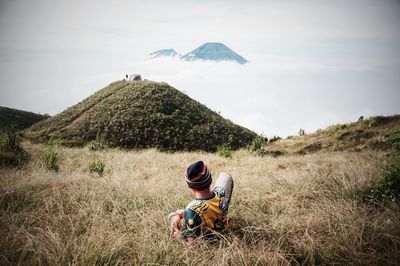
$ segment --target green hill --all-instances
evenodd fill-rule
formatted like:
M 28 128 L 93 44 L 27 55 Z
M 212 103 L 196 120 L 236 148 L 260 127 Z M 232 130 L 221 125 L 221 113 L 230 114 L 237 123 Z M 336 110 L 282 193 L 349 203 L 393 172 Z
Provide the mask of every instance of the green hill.
M 400 114 L 393 116 L 380 116 L 372 117 L 368 119 L 348 124 L 340 124 L 331 126 L 326 129 L 317 131 L 317 132 L 300 136 L 289 136 L 288 138 L 275 141 L 268 144 L 264 147 L 267 153 L 274 155 L 291 154 L 306 154 L 318 152 L 337 151 L 359 151 L 367 149 L 376 149 L 385 150 L 393 148 L 393 145 L 400 145 Z
M 21 130 L 25 129 L 38 122 L 47 118 L 48 116 L 26 111 L 19 110 L 11 108 L 3 107 L 0 106 L 0 130 L 8 129 Z
M 59 114 L 46 120 L 34 125 L 25 132 L 25 136 L 34 141 L 44 142 L 52 138 L 61 141 L 65 144 L 71 146 L 81 146 L 97 139 L 102 139 L 111 147 L 136 148 L 156 148 L 169 151 L 188 150 L 195 150 L 214 151 L 221 146 L 227 146 L 233 149 L 247 146 L 257 134 L 253 132 L 235 124 L 212 111 L 205 106 L 165 83 L 160 83 L 149 81 L 132 82 L 124 81 L 117 81 L 102 89 L 82 101 Z

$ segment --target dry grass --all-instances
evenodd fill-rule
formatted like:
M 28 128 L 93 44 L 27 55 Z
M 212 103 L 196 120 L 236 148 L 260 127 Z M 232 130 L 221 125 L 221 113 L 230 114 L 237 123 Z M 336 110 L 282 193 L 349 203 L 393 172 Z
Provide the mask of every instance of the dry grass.
M 379 177 L 386 158 L 377 153 L 338 153 L 274 158 L 268 157 L 254 157 L 243 151 L 235 152 L 230 160 L 205 153 L 184 153 L 166 154 L 151 150 L 140 152 L 109 151 L 91 152 L 87 150 L 59 148 L 60 156 L 60 171 L 55 173 L 42 170 L 39 159 L 45 147 L 25 143 L 25 148 L 32 153 L 32 161 L 22 169 L 0 170 L 1 189 L 0 193 L 0 264 L 53 265 L 152 264 L 175 265 L 179 264 L 200 265 L 210 264 L 221 265 L 287 265 L 316 264 L 395 265 L 400 259 L 400 210 L 398 205 L 392 204 L 376 207 L 366 205 L 361 199 L 360 190 Z M 236 183 L 230 211 L 231 225 L 227 233 L 214 243 L 200 241 L 196 246 L 189 248 L 169 238 L 166 216 L 171 209 L 184 207 L 190 200 L 191 196 L 182 177 L 186 165 L 197 159 L 205 160 L 215 177 L 219 171 L 225 170 L 231 173 Z M 106 165 L 103 177 L 88 172 L 88 164 L 95 159 L 101 159 Z

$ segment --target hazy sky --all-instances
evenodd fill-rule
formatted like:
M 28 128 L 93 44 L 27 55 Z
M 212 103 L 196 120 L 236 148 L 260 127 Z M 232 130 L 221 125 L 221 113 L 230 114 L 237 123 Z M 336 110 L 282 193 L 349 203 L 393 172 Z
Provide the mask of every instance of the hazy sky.
M 219 1 L 181 0 L 159 1 L 114 1 L 0 0 L 0 105 L 53 115 L 78 102 L 106 85 L 131 73 L 140 73 L 144 78 L 166 82 L 235 122 L 267 136 L 296 134 L 301 127 L 308 132 L 333 124 L 357 120 L 359 116 L 400 114 L 400 1 L 371 0 L 299 1 Z M 151 60 L 147 59 L 149 53 L 162 48 L 173 48 L 183 55 L 205 42 L 222 42 L 251 62 L 245 65 L 231 63 L 187 62 L 171 59 Z

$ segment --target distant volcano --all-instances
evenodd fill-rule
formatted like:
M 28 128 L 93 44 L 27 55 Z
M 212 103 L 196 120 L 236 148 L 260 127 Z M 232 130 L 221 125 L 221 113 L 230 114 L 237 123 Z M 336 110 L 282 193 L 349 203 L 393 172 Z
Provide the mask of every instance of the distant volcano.
M 234 61 L 240 64 L 244 64 L 248 62 L 247 60 L 222 43 L 206 43 L 185 55 L 181 57 L 181 59 L 189 61 L 203 60 L 218 61 L 216 62 L 223 61 Z
M 149 54 L 151 58 L 168 57 L 174 57 L 178 55 L 178 53 L 173 49 L 160 49 L 162 50 L 158 50 Z

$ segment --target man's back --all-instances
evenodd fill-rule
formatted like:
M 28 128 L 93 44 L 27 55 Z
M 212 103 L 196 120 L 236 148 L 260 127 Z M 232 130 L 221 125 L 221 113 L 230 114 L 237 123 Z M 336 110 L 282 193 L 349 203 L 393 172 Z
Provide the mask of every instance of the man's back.
M 227 222 L 227 216 L 231 193 L 233 188 L 233 182 L 231 176 L 226 173 L 221 173 L 217 180 L 216 185 L 212 191 L 212 196 L 208 198 L 196 198 L 188 204 L 184 211 L 184 219 L 182 220 L 183 238 L 192 237 L 197 237 L 212 230 L 221 231 L 226 228 Z
M 189 203 L 185 209 L 179 209 L 172 212 L 167 216 L 170 223 L 170 229 L 171 237 L 178 238 L 183 237 L 186 241 L 187 245 L 191 245 L 196 239 L 202 235 L 207 235 L 214 231 L 221 231 L 226 228 L 227 222 L 227 214 L 233 188 L 233 182 L 232 177 L 227 173 L 221 172 L 216 181 L 214 189 L 210 190 L 212 180 L 212 176 L 207 167 L 203 161 L 198 161 L 189 165 L 186 170 L 185 176 L 186 182 L 195 197 L 192 202 Z

